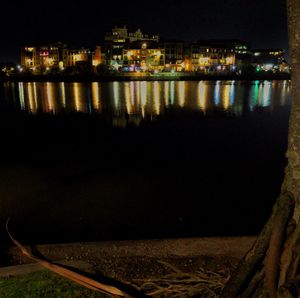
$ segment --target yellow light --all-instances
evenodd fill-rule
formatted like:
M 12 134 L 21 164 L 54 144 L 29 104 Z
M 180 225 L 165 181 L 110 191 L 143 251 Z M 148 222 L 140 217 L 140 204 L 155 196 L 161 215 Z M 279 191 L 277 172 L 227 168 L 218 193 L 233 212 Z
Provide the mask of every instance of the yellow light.
M 200 109 L 201 110 L 205 112 L 206 112 L 207 106 L 207 92 L 208 86 L 202 81 L 200 81 L 198 85 L 198 105 Z
M 161 110 L 160 103 L 160 85 L 157 80 L 156 82 L 155 80 L 153 87 L 153 112 L 157 114 L 158 116 L 160 113 L 160 108 Z
M 186 86 L 184 81 L 180 81 L 178 84 L 178 93 L 179 105 L 180 107 L 184 107 L 185 101 L 185 86 Z
M 200 57 L 199 59 L 199 63 L 201 66 L 206 65 L 210 64 L 209 63 L 209 58 L 207 57 Z
M 101 107 L 100 106 L 100 92 L 99 83 L 97 82 L 93 82 L 92 85 L 92 101 L 94 110 L 95 110 L 99 111 Z
M 226 64 L 233 64 L 233 57 L 227 57 L 226 60 Z

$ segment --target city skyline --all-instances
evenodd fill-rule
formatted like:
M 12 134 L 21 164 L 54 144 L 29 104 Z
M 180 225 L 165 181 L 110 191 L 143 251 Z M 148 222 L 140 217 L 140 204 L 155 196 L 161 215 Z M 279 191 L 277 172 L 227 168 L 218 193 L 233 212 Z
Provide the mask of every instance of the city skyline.
M 99 43 L 112 26 L 119 25 L 127 25 L 129 29 L 134 30 L 140 27 L 144 31 L 154 34 L 158 33 L 162 38 L 172 38 L 181 39 L 188 43 L 200 39 L 243 39 L 249 41 L 253 48 L 282 48 L 287 49 L 287 34 L 285 0 L 267 0 L 261 3 L 257 0 L 252 1 L 244 0 L 226 0 L 220 1 L 212 0 L 207 3 L 202 1 L 189 0 L 184 2 L 170 1 L 159 2 L 154 0 L 147 7 L 143 6 L 136 0 L 128 2 L 98 3 L 87 2 L 83 5 L 73 5 L 67 1 L 59 3 L 55 1 L 49 5 L 39 2 L 21 3 L 11 2 L 2 4 L 4 11 L 0 21 L 3 42 L 0 51 L 0 61 L 12 61 L 17 62 L 19 57 L 19 47 L 25 44 L 41 44 L 51 42 L 60 41 L 70 44 L 89 45 Z

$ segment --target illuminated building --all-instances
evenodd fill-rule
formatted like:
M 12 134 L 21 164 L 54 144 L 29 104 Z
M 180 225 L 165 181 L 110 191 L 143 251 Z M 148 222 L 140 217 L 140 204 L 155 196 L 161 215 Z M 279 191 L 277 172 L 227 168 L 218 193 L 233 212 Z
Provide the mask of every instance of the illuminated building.
M 169 41 L 164 41 L 160 43 L 165 52 L 165 70 L 170 70 L 181 71 L 185 69 L 184 60 L 184 43 L 183 41 L 171 40 L 167 40 Z
M 34 71 L 40 71 L 47 70 L 54 67 L 62 69 L 68 64 L 68 49 L 66 45 L 62 43 L 57 43 L 52 45 L 35 47 L 36 46 L 26 46 L 21 49 L 21 66 L 26 69 L 30 69 Z
M 83 48 L 79 49 L 73 49 L 69 51 L 68 64 L 68 66 L 75 66 L 80 62 L 88 62 L 92 60 L 92 54 L 90 50 L 86 48 Z
M 111 32 L 107 33 L 105 37 L 104 50 L 105 59 L 104 62 L 107 65 L 111 65 L 118 69 L 123 66 L 124 57 L 123 54 L 123 50 L 128 50 L 126 49 L 132 48 L 131 44 L 137 42 L 159 42 L 159 36 L 155 35 L 143 34 L 140 29 L 133 33 L 128 32 L 128 30 L 125 25 L 124 27 L 117 27 L 113 28 Z
M 191 71 L 201 71 L 205 72 L 216 71 L 228 71 L 236 65 L 235 47 L 232 43 L 227 41 L 207 40 L 201 40 L 196 43 L 193 43 L 190 48 L 191 66 Z
M 165 65 L 165 50 L 159 47 L 159 43 L 147 41 L 139 41 L 131 43 L 129 49 L 123 49 L 123 69 L 126 71 L 138 71 L 136 70 L 147 71 L 158 70 L 160 71 L 164 69 Z
M 280 49 L 261 49 L 257 50 L 253 49 L 252 51 L 252 55 L 251 64 L 255 67 L 257 71 L 272 71 L 276 72 L 280 71 L 285 72 L 289 72 L 289 66 L 285 60 L 284 57 L 284 50 Z
M 96 67 L 97 66 L 102 63 L 102 53 L 101 48 L 100 46 L 96 46 L 95 50 L 92 56 L 92 65 Z

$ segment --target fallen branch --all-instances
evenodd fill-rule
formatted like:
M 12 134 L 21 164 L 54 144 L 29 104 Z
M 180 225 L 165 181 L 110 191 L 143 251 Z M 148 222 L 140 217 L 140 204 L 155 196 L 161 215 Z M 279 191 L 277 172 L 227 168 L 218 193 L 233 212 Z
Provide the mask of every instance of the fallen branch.
M 55 273 L 60 275 L 81 285 L 92 290 L 102 292 L 111 296 L 124 297 L 132 297 L 128 294 L 115 287 L 101 283 L 83 275 L 70 270 L 63 267 L 38 258 L 29 253 L 24 246 L 21 245 L 18 241 L 14 239 L 9 231 L 8 227 L 9 219 L 6 224 L 6 229 L 9 236 L 13 242 L 20 250 L 23 255 L 34 261 L 39 263 L 39 264 Z

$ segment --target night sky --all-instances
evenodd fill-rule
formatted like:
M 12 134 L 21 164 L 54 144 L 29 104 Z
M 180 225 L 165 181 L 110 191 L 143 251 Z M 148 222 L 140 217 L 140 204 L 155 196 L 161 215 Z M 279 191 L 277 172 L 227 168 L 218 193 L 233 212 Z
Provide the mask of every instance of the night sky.
M 106 32 L 116 25 L 126 25 L 133 30 L 140 28 L 147 33 L 159 33 L 161 37 L 167 37 L 181 39 L 190 42 L 199 39 L 218 39 L 235 38 L 247 40 L 256 48 L 273 47 L 287 49 L 286 0 L 186 0 L 182 1 L 172 0 L 164 0 L 138 1 L 134 0 L 114 1 L 62 1 L 21 1 L 10 0 L 1 2 L 0 30 L 1 34 L 0 53 L 0 61 L 13 61 L 18 62 L 20 46 L 26 44 L 37 44 L 62 41 L 70 45 L 93 45 L 102 41 Z

